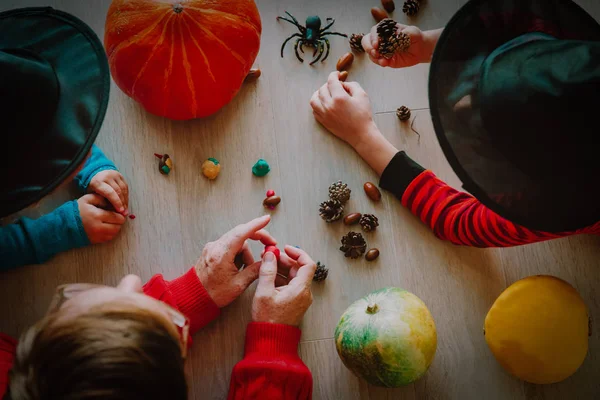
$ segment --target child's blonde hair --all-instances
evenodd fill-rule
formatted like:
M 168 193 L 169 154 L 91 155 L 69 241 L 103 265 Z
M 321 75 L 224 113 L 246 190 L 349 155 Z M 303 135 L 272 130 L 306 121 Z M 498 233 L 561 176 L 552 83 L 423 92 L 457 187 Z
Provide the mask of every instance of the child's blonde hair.
M 10 377 L 10 395 L 12 400 L 43 400 L 47 399 L 76 400 L 106 399 L 131 400 L 139 399 L 182 400 L 187 399 L 187 387 L 184 370 L 184 362 L 179 342 L 160 319 L 150 312 L 133 306 L 124 308 L 120 304 L 113 310 L 105 305 L 101 309 L 69 319 L 61 318 L 60 313 L 48 316 L 29 329 L 21 338 Z

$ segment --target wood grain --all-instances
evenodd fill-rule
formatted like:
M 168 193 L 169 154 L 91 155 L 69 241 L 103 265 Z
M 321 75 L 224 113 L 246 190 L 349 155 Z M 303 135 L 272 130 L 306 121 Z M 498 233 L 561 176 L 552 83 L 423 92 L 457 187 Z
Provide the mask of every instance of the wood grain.
M 457 247 L 440 241 L 393 197 L 385 192 L 380 203 L 372 203 L 361 190 L 364 181 L 379 182 L 374 174 L 349 147 L 345 145 L 316 124 L 307 101 L 335 67 L 337 59 L 349 49 L 345 38 L 331 37 L 332 51 L 328 60 L 312 67 L 296 60 L 290 44 L 280 59 L 280 45 L 296 28 L 275 18 L 288 10 L 302 21 L 310 14 L 336 18 L 334 29 L 344 33 L 367 32 L 374 22 L 368 9 L 378 4 L 354 0 L 342 2 L 327 1 L 257 0 L 264 26 L 261 49 L 256 65 L 263 73 L 259 80 L 245 86 L 231 104 L 210 118 L 186 122 L 173 122 L 150 115 L 113 85 L 108 112 L 98 143 L 128 179 L 131 191 L 131 208 L 138 218 L 129 222 L 115 242 L 62 254 L 45 265 L 22 268 L 0 275 L 0 330 L 16 336 L 43 315 L 56 285 L 68 282 L 116 284 L 123 275 L 134 272 L 146 280 L 158 272 L 171 280 L 193 265 L 204 245 L 237 224 L 266 212 L 261 203 L 267 189 L 273 189 L 283 198 L 268 229 L 282 242 L 300 246 L 331 269 L 328 280 L 313 285 L 314 301 L 304 320 L 300 354 L 314 374 L 314 399 L 594 399 L 600 394 L 600 328 L 593 331 L 588 358 L 575 376 L 557 385 L 541 386 L 525 384 L 505 373 L 488 350 L 482 332 L 483 319 L 494 300 L 512 282 L 532 274 L 554 274 L 572 283 L 584 297 L 594 321 L 600 321 L 600 237 L 581 236 L 505 250 L 483 250 Z M 332 337 L 338 319 L 350 303 L 373 290 L 386 286 L 402 286 L 419 296 L 428 305 L 436 321 L 439 339 L 437 355 L 428 374 L 414 385 L 394 390 L 371 387 L 351 374 L 339 360 Z M 442 154 L 429 117 L 427 94 L 428 65 L 422 65 L 404 70 L 380 69 L 363 56 L 357 56 L 348 79 L 358 81 L 370 94 L 378 126 L 393 143 L 457 188 L 461 185 Z M 224 310 L 221 317 L 196 335 L 188 364 L 191 399 L 225 399 L 232 367 L 243 355 L 245 325 L 249 322 L 254 285 L 240 298 Z M 341 236 L 350 230 L 341 223 L 325 224 L 318 216 L 318 204 L 327 198 L 327 187 L 338 179 L 349 184 L 353 192 L 346 211 L 371 212 L 379 217 L 381 226 L 374 233 L 364 234 L 370 247 L 380 248 L 381 256 L 374 263 L 346 259 L 338 249 Z M 102 37 L 108 0 L 3 0 L 0 9 L 46 4 L 72 13 L 84 20 Z M 428 0 L 415 20 L 402 15 L 400 0 L 393 16 L 400 22 L 417 24 L 424 29 L 441 27 L 466 0 Z M 215 157 L 222 162 L 222 174 L 213 182 L 203 178 L 199 167 L 207 157 Z M 176 166 L 168 177 L 158 173 L 153 152 L 169 152 Z M 259 157 L 270 162 L 273 171 L 264 178 L 253 177 L 250 168 Z M 411 121 L 400 123 L 393 112 L 402 104 L 414 109 Z M 600 5 L 594 0 L 578 2 L 598 19 Z M 409 127 L 413 121 L 420 138 Z

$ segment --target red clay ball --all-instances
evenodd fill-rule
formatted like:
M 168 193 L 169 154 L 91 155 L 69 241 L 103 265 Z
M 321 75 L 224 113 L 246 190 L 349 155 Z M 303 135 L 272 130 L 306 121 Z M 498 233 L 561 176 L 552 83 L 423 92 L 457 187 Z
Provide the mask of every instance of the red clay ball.
M 266 193 L 266 197 L 270 197 L 275 195 L 275 191 L 273 190 L 268 190 Z
M 277 247 L 272 245 L 269 245 L 265 247 L 265 253 L 270 252 L 272 252 L 275 256 L 278 261 L 280 260 L 280 251 Z

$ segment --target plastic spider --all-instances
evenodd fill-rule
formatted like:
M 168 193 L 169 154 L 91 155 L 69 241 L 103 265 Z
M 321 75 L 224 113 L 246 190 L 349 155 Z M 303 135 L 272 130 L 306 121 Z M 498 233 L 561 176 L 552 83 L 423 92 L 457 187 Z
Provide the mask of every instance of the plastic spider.
M 298 37 L 294 45 L 294 49 L 296 56 L 300 62 L 304 62 L 297 50 L 299 49 L 304 54 L 303 46 L 308 46 L 314 48 L 313 60 L 309 65 L 312 65 L 321 59 L 324 51 L 326 50 L 325 55 L 322 60 L 322 62 L 326 60 L 330 51 L 330 44 L 328 39 L 323 37 L 329 35 L 336 35 L 346 37 L 348 35 L 337 32 L 328 32 L 327 30 L 334 24 L 335 20 L 331 18 L 327 18 L 327 25 L 321 30 L 321 19 L 317 16 L 309 16 L 306 20 L 306 26 L 300 25 L 296 18 L 286 11 L 286 13 L 292 20 L 278 15 L 277 20 L 281 19 L 294 25 L 299 29 L 300 33 L 296 33 L 287 38 L 284 42 L 281 48 L 281 56 L 283 59 L 283 50 L 288 41 L 295 37 Z

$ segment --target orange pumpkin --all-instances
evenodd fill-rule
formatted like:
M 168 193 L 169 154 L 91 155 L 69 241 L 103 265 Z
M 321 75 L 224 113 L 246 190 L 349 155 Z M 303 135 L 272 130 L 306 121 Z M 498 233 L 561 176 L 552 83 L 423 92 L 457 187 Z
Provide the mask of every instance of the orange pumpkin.
M 253 0 L 113 0 L 107 15 L 104 41 L 113 78 L 117 85 L 129 96 L 140 103 L 151 113 L 177 120 L 185 120 L 207 116 L 214 113 L 230 102 L 239 90 L 259 51 L 261 30 L 260 16 Z

